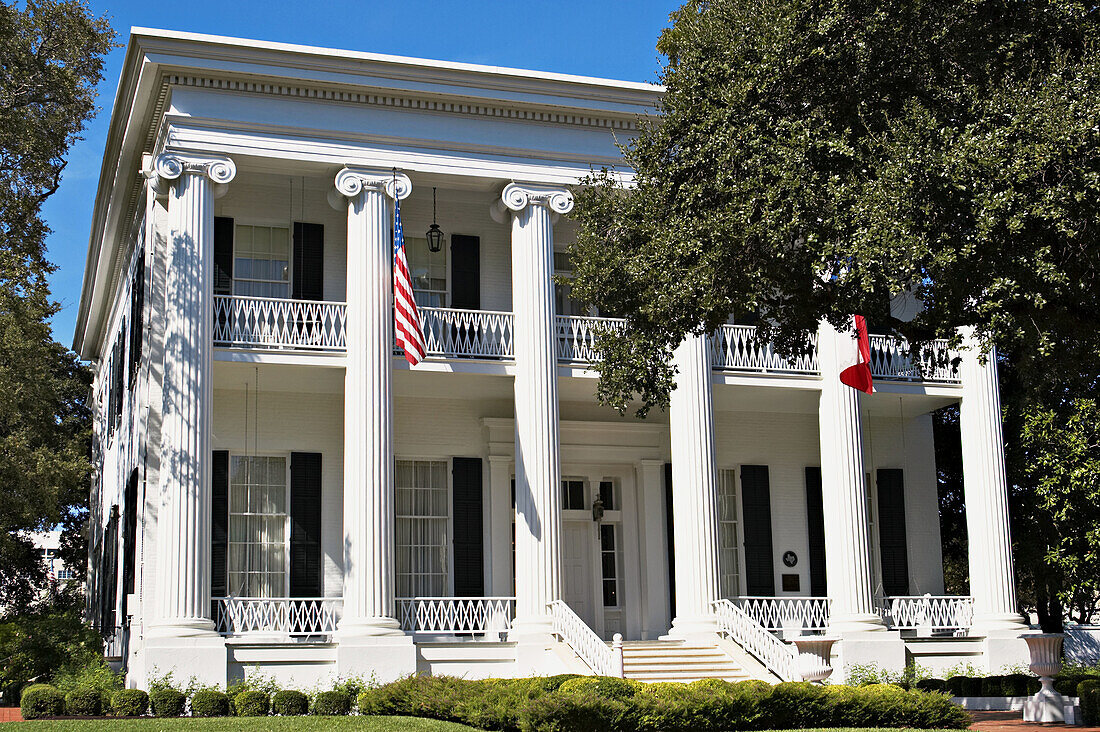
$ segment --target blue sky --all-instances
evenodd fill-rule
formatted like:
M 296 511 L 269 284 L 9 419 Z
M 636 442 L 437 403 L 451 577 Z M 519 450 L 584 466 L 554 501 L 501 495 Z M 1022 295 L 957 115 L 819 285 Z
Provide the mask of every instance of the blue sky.
M 459 0 L 440 1 L 406 0 L 313 3 L 300 1 L 188 0 L 181 2 L 106 2 L 91 0 L 91 9 L 98 15 L 106 13 L 125 45 L 133 25 L 366 51 L 640 81 L 655 81 L 660 62 L 654 45 L 670 14 L 680 3 L 670 0 L 563 0 L 535 2 Z M 111 110 L 125 49 L 118 48 L 108 57 L 99 99 L 99 112 L 68 156 L 69 163 L 59 190 L 45 204 L 44 215 L 53 232 L 47 240 L 49 258 L 59 267 L 51 279 L 53 296 L 63 307 L 53 321 L 55 337 L 66 345 L 71 345 L 89 235 L 92 208 Z

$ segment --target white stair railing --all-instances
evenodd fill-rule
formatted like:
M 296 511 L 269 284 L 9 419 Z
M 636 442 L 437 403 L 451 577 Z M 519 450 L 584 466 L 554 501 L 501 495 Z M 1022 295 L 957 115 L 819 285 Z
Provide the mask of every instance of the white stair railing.
M 831 602 L 827 597 L 787 597 L 743 596 L 732 601 L 758 623 L 767 629 L 775 631 L 808 630 L 823 630 L 828 626 Z
M 515 597 L 416 597 L 412 598 L 396 598 L 398 617 L 402 630 L 418 633 L 427 633 L 447 635 L 471 635 L 482 634 L 504 636 L 510 629 L 514 615 Z
M 428 356 L 477 358 L 499 360 L 513 358 L 513 314 L 508 312 L 469 310 L 427 307 L 419 309 L 423 326 Z
M 958 355 L 950 349 L 946 340 L 935 340 L 927 344 L 918 355 L 920 364 L 915 363 L 910 345 L 904 338 L 894 336 L 870 334 L 869 339 L 871 358 L 871 369 L 873 377 L 885 380 L 934 382 L 943 383 L 959 383 L 960 379 L 959 373 L 954 360 Z
M 747 613 L 728 599 L 722 599 L 713 603 L 720 633 L 726 634 L 729 638 L 755 657 L 771 672 L 783 681 L 798 681 L 802 678 L 799 672 L 797 650 L 792 646 L 784 643 Z
M 604 641 L 562 600 L 555 600 L 548 604 L 553 621 L 553 633 L 570 646 L 574 653 L 591 668 L 596 675 L 624 678 L 625 673 L 624 668 L 622 638 L 621 634 L 616 633 L 611 647 Z
M 596 339 L 601 330 L 617 330 L 625 327 L 625 320 L 619 319 L 577 316 L 555 316 L 555 333 L 557 344 L 557 359 L 562 362 L 586 364 L 598 361 L 600 357 L 596 344 Z
M 327 351 L 341 351 L 346 349 L 346 304 L 341 302 L 311 301 L 226 295 L 215 295 L 213 299 L 214 316 L 213 339 L 216 344 L 238 347 Z
M 764 373 L 819 374 L 817 358 L 817 343 L 816 334 L 811 337 L 811 344 L 807 352 L 792 358 L 783 357 L 776 353 L 773 345 L 769 342 L 761 342 L 756 337 L 756 327 L 741 325 L 722 325 L 711 335 L 710 344 L 713 369 L 721 371 L 738 371 Z
M 965 633 L 971 627 L 974 610 L 974 602 L 971 596 L 925 596 L 894 596 L 881 598 L 878 608 L 884 623 L 893 628 L 908 628 L 925 629 L 931 631 L 956 631 Z
M 267 633 L 294 636 L 329 634 L 336 632 L 342 606 L 342 598 L 296 598 L 221 597 L 213 599 L 215 629 L 223 635 L 235 635 Z

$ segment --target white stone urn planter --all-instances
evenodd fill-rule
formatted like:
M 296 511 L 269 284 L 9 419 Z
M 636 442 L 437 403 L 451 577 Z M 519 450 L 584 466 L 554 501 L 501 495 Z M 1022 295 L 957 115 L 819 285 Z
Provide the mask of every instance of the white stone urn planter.
M 1053 677 L 1060 671 L 1062 664 L 1062 656 L 1063 634 L 1036 634 L 1023 636 L 1029 647 L 1031 659 L 1030 670 L 1040 677 L 1042 688 L 1024 704 L 1024 720 L 1029 722 L 1052 723 L 1064 722 L 1064 699 L 1053 687 Z
M 831 665 L 831 649 L 837 638 L 813 635 L 805 635 L 792 640 L 798 651 L 798 669 L 803 680 L 810 682 L 820 682 L 831 676 L 834 670 Z

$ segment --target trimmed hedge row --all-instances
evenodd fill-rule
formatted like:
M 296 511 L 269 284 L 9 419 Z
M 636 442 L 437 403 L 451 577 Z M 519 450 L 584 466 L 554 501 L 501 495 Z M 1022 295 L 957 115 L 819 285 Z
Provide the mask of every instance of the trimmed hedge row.
M 1100 679 L 1088 679 L 1079 683 L 1076 690 L 1080 703 L 1082 722 L 1085 726 L 1100 726 Z
M 523 679 L 468 680 L 449 677 L 411 677 L 363 691 L 355 701 L 345 690 L 319 692 L 310 706 L 305 693 L 279 690 L 272 699 L 265 691 L 242 690 L 232 698 L 218 690 L 197 690 L 189 701 L 193 717 L 227 716 L 231 709 L 240 716 L 265 716 L 269 711 L 282 715 L 312 714 L 330 716 L 348 715 L 357 700 L 359 714 L 412 716 L 457 722 L 484 729 L 514 732 L 621 730 L 625 732 L 711 732 L 773 728 L 874 727 L 965 729 L 971 723 L 968 714 L 942 693 L 907 691 L 892 685 L 824 686 L 802 683 L 785 683 L 772 686 L 759 680 L 734 683 L 711 679 L 688 684 L 670 683 L 647 684 L 619 678 L 566 675 Z M 116 691 L 110 706 L 114 713 L 135 716 L 143 713 L 149 700 L 157 717 L 179 716 L 185 711 L 186 697 L 178 690 L 161 688 L 148 696 L 137 690 Z M 66 709 L 65 700 L 55 688 L 39 684 L 23 693 L 23 714 L 26 719 L 61 715 Z M 86 710 L 102 703 L 98 696 L 79 696 Z
M 1024 674 L 1012 674 L 999 676 L 977 677 L 954 676 L 945 680 L 939 679 L 922 679 L 915 684 L 920 690 L 945 692 L 956 697 L 992 697 L 1003 696 L 1014 697 L 1030 695 L 1038 691 L 1041 686 L 1038 678 Z

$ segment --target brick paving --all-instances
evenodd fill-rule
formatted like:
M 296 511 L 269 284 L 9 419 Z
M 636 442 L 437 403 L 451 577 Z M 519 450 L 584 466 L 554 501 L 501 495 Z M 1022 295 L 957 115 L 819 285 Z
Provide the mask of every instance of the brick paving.
M 970 711 L 973 721 L 971 729 L 983 732 L 1036 732 L 1059 728 L 1063 729 L 1067 732 L 1100 732 L 1100 727 L 1089 727 L 1058 724 L 1044 724 L 1024 722 L 1022 718 L 1022 711 Z
M 22 721 L 19 707 L 0 707 L 0 722 L 18 721 Z

